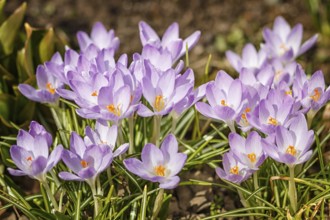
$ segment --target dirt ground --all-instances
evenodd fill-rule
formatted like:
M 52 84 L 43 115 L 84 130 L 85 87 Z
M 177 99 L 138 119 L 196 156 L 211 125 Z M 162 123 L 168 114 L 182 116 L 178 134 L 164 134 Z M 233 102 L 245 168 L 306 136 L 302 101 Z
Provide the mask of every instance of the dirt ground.
M 291 25 L 301 22 L 304 26 L 304 40 L 310 37 L 318 31 L 313 23 L 305 0 L 264 0 L 260 1 L 256 0 L 177 0 L 173 1 L 167 0 L 156 0 L 152 1 L 142 0 L 137 1 L 131 0 L 114 0 L 110 1 L 94 0 L 29 0 L 26 21 L 36 27 L 54 27 L 56 32 L 66 34 L 72 47 L 77 48 L 77 42 L 73 38 L 78 30 L 89 32 L 94 22 L 99 21 L 103 22 L 106 27 L 114 29 L 121 42 L 119 53 L 126 53 L 130 55 L 141 50 L 138 27 L 138 22 L 143 20 L 149 23 L 160 35 L 172 23 L 176 21 L 180 26 L 180 36 L 184 38 L 196 30 L 201 30 L 202 35 L 198 45 L 190 52 L 190 63 L 195 72 L 196 78 L 202 78 L 209 54 L 212 54 L 211 72 L 215 73 L 221 69 L 233 72 L 225 58 L 224 52 L 229 49 L 239 52 L 246 42 L 251 42 L 258 46 L 262 40 L 262 28 L 266 26 L 271 27 L 276 16 L 281 15 L 288 20 Z M 186 186 L 177 188 L 173 193 L 173 197 L 170 206 L 170 219 L 199 219 L 210 214 L 211 209 L 231 210 L 240 206 L 239 199 L 225 191 L 208 187 L 190 187 Z M 319 46 L 300 59 L 304 66 L 313 65 L 313 72 L 321 68 L 325 73 L 329 73 L 329 58 L 323 58 L 325 53 L 329 57 L 329 47 Z M 183 174 L 183 181 L 189 178 L 213 181 L 221 181 L 216 176 L 214 170 L 205 165 L 195 170 Z M 11 13 L 23 0 L 8 1 L 5 11 Z

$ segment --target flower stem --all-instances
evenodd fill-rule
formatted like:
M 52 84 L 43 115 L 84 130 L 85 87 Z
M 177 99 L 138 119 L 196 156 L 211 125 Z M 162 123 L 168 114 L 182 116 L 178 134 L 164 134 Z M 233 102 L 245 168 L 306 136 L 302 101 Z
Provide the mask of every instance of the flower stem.
M 316 114 L 316 112 L 315 111 L 311 109 L 307 114 L 307 120 L 308 128 L 311 129 L 312 123 L 313 120 Z
M 58 116 L 54 107 L 50 107 L 51 112 L 56 125 L 62 141 L 63 144 L 66 148 L 68 145 L 68 141 L 64 133 L 63 132 L 63 128 L 60 120 Z
M 251 205 L 247 202 L 242 193 L 239 189 L 237 189 L 238 195 L 239 193 L 240 200 L 242 204 L 245 208 L 249 208 L 250 206 Z M 254 219 L 253 216 L 249 216 L 249 219 L 252 220 Z
M 159 147 L 160 130 L 161 124 L 161 120 L 162 116 L 160 115 L 155 115 L 154 118 L 154 125 L 153 132 L 152 143 L 156 144 L 155 145 Z
M 51 201 L 53 206 L 56 211 L 59 211 L 59 208 L 54 196 L 53 197 L 53 193 L 52 193 L 48 184 L 47 180 L 41 182 L 44 188 L 45 189 L 48 196 Z
M 254 172 L 253 175 L 254 189 L 256 192 L 259 188 L 258 180 L 258 176 L 257 172 Z M 259 191 L 257 194 L 259 196 L 261 196 Z M 260 201 L 259 200 L 257 201 L 260 206 Z
M 90 180 L 92 181 L 88 182 L 91 188 L 93 196 L 94 202 L 94 218 L 96 218 L 97 214 L 98 216 L 99 206 L 97 196 L 97 192 L 96 187 L 95 180 Z
M 128 152 L 129 154 L 133 154 L 134 152 L 134 115 L 132 115 L 132 116 L 128 118 L 129 130 L 129 148 Z
M 158 193 L 157 197 L 156 197 L 153 210 L 153 214 L 151 220 L 153 220 L 157 219 L 158 214 L 161 208 L 161 207 L 163 200 L 164 189 L 161 188 Z
M 228 127 L 230 128 L 231 132 L 236 133 L 235 125 L 234 122 L 227 122 Z
M 294 178 L 294 166 L 289 166 L 290 177 L 289 180 L 289 190 L 288 195 L 289 193 L 289 198 L 293 212 L 296 213 L 297 209 L 297 195 L 295 183 Z
M 122 130 L 122 125 L 120 120 L 118 123 L 117 130 L 118 128 L 118 134 L 117 143 L 118 147 L 121 146 L 124 142 L 124 140 Z
M 174 134 L 175 134 L 175 131 L 179 117 L 175 112 L 172 114 L 172 120 L 171 133 Z

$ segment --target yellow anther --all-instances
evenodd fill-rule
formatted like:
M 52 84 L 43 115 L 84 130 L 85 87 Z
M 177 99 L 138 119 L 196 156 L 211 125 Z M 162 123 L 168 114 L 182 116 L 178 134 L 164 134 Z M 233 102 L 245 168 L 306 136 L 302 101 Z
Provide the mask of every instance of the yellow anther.
M 98 95 L 97 91 L 93 91 L 91 95 L 92 96 L 98 96 Z
M 83 168 L 86 168 L 88 166 L 88 162 L 84 160 L 83 161 L 82 159 L 80 163 Z
M 220 102 L 221 105 L 226 106 L 227 106 L 227 104 L 225 100 L 223 98 Z
M 52 85 L 52 84 L 48 82 L 46 85 L 46 87 L 49 93 L 50 92 L 51 94 L 55 94 L 55 89 Z
M 163 110 L 165 106 L 165 102 L 163 96 L 161 95 L 157 95 L 155 99 L 154 106 L 155 110 L 158 112 Z
M 107 105 L 106 107 L 108 110 L 110 112 L 117 116 L 120 116 L 121 114 L 119 104 L 116 108 L 114 105 L 115 104 L 109 104 L 111 105 Z
M 289 154 L 293 156 L 295 156 L 297 152 L 294 146 L 290 145 L 289 146 L 286 151 L 287 154 Z
M 274 118 L 273 117 L 269 117 L 268 121 L 268 125 L 269 124 L 276 126 L 278 125 L 278 121 Z
M 256 159 L 256 157 L 255 153 L 251 153 L 246 156 L 249 158 L 249 159 L 251 163 L 255 163 Z
M 292 90 L 289 90 L 284 93 L 287 95 L 292 96 Z
M 316 102 L 320 99 L 321 95 L 319 89 L 315 88 L 317 89 L 314 89 L 314 92 L 312 96 L 309 97 L 311 98 Z
M 160 165 L 159 165 L 155 167 L 154 170 L 157 176 L 165 176 L 165 174 L 166 168 L 164 166 Z
M 25 159 L 28 161 L 32 161 L 33 160 L 31 156 L 30 156 Z
M 230 173 L 238 175 L 239 171 L 239 167 L 237 166 L 235 166 L 230 169 Z

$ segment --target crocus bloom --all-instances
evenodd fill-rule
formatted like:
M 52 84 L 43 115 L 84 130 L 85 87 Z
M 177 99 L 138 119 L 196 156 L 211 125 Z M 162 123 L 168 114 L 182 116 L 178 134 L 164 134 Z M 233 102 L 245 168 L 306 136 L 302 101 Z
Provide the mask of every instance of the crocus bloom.
M 62 159 L 66 166 L 76 174 L 64 171 L 59 173 L 60 178 L 67 180 L 82 181 L 86 181 L 91 185 L 93 185 L 97 176 L 108 167 L 111 163 L 113 158 L 113 154 L 111 148 L 99 145 L 92 145 L 86 146 L 83 140 L 79 135 L 72 131 L 70 139 L 70 150 L 63 150 Z
M 49 156 L 49 149 L 52 142 L 52 138 L 50 134 L 45 130 L 43 126 L 34 121 L 30 123 L 29 133 L 23 130 L 20 130 L 17 137 L 17 145 L 13 145 L 10 149 L 10 152 L 12 159 L 19 170 L 8 168 L 10 174 L 17 176 L 27 175 L 32 178 L 36 179 L 42 182 L 46 181 L 46 176 L 47 172 L 51 170 L 58 162 L 60 160 L 63 148 L 61 145 L 56 146 Z
M 201 102 L 196 103 L 196 109 L 202 114 L 208 117 L 219 120 L 224 121 L 233 131 L 234 122 L 237 116 L 240 115 L 246 103 L 242 98 L 243 96 L 243 88 L 242 84 L 239 79 L 233 80 L 228 74 L 221 70 L 217 75 L 215 81 L 208 84 L 206 88 L 206 96 L 209 104 Z
M 242 53 L 242 57 L 231 51 L 226 51 L 226 56 L 228 60 L 235 70 L 240 73 L 242 68 L 245 68 L 250 69 L 254 71 L 258 71 L 265 64 L 267 60 L 267 56 L 265 52 L 266 51 L 260 50 L 258 53 L 256 49 L 252 44 L 249 43 L 244 46 Z
M 18 87 L 21 93 L 29 99 L 37 102 L 46 103 L 56 103 L 59 98 L 59 96 L 56 92 L 57 87 L 58 88 L 62 88 L 64 86 L 62 82 L 55 77 L 53 74 L 47 67 L 48 66 L 39 65 L 37 69 L 36 76 L 37 81 L 38 89 L 36 89 L 31 86 L 27 84 L 20 84 Z M 59 54 L 55 54 L 50 62 L 54 62 L 54 65 L 60 65 L 57 63 L 62 61 Z
M 189 50 L 195 46 L 198 41 L 201 34 L 201 31 L 196 31 L 183 41 L 179 36 L 179 27 L 177 23 L 174 23 L 169 26 L 163 35 L 161 40 L 155 31 L 145 22 L 141 21 L 139 24 L 140 34 L 140 38 L 143 46 L 150 45 L 158 49 L 163 50 L 168 50 L 171 54 L 173 62 L 177 61 L 181 56 L 185 54 L 186 50 L 186 46 Z
M 116 38 L 115 35 L 114 30 L 107 31 L 103 24 L 100 22 L 96 22 L 93 27 L 91 32 L 91 36 L 89 37 L 87 33 L 80 31 L 77 33 L 77 37 L 78 41 L 81 51 L 85 51 L 85 50 L 89 45 L 93 44 L 99 48 L 100 49 L 105 49 L 103 48 L 109 49 L 113 49 L 115 52 L 118 48 L 120 42 L 117 36 Z
M 253 131 L 247 136 L 247 138 L 246 139 L 236 133 L 231 133 L 229 136 L 229 143 L 231 151 L 232 151 L 240 162 L 248 167 L 249 169 L 254 170 L 258 170 L 258 167 L 263 163 L 266 158 L 266 155 L 263 150 L 264 145 L 266 144 L 257 132 Z
M 120 155 L 126 152 L 129 146 L 127 143 L 122 145 L 119 147 L 114 151 L 115 146 L 117 138 L 118 128 L 116 125 L 110 126 L 108 126 L 107 122 L 100 120 L 96 122 L 95 126 L 95 130 L 92 129 L 88 126 L 86 127 L 85 132 L 86 136 L 84 137 L 84 141 L 86 145 L 86 146 L 95 145 L 103 145 L 106 147 L 110 147 L 113 152 L 113 157 L 119 156 Z
M 232 151 L 229 151 L 223 155 L 223 169 L 219 167 L 215 169 L 217 174 L 221 179 L 225 179 L 229 181 L 234 183 L 239 184 L 244 181 L 250 177 L 252 173 L 250 169 L 247 166 L 240 163 L 234 155 Z
M 193 89 L 194 81 L 194 77 L 193 72 L 190 68 L 182 75 L 176 75 L 174 70 L 170 69 L 164 72 L 160 72 L 153 68 L 154 67 L 146 62 L 147 66 L 146 71 L 147 69 L 146 75 L 143 79 L 142 84 L 142 89 L 143 95 L 149 103 L 153 110 L 151 110 L 141 103 L 137 113 L 143 117 L 147 117 L 155 115 L 165 115 L 169 113 L 173 108 L 176 104 L 183 100 L 189 92 Z
M 304 115 L 301 113 L 293 119 L 291 119 L 288 128 L 282 126 L 278 126 L 274 135 L 275 139 L 275 144 L 269 144 L 264 146 L 264 149 L 268 156 L 279 162 L 284 163 L 290 166 L 303 163 L 307 161 L 312 155 L 312 151 L 310 148 L 314 139 L 314 133 L 312 130 L 308 130 L 307 123 Z
M 178 153 L 178 144 L 174 135 L 170 134 L 164 140 L 160 148 L 160 149 L 154 145 L 149 143 L 150 144 L 145 145 L 142 151 L 141 156 L 142 161 L 135 158 L 124 159 L 124 163 L 125 167 L 131 172 L 139 176 L 144 179 L 148 180 L 152 182 L 160 182 L 159 188 L 170 189 L 174 188 L 179 184 L 180 178 L 176 175 L 180 172 L 184 165 L 187 157 L 187 155 L 183 153 Z
M 263 34 L 266 44 L 262 45 L 264 49 L 267 53 L 270 58 L 279 58 L 285 61 L 291 61 L 297 57 L 305 52 L 314 45 L 317 39 L 317 35 L 315 35 L 308 40 L 303 44 L 301 45 L 302 38 L 303 32 L 303 28 L 301 24 L 298 24 L 291 29 L 290 25 L 287 23 L 283 17 L 280 16 L 275 19 L 274 25 L 272 30 L 268 28 L 264 28 Z

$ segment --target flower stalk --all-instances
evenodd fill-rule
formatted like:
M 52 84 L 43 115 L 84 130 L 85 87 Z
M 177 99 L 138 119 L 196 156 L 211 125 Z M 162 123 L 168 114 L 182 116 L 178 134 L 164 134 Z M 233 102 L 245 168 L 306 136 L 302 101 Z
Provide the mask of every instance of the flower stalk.
M 158 148 L 159 146 L 160 130 L 161 124 L 161 120 L 162 116 L 160 115 L 155 115 L 154 118 L 154 127 L 153 132 L 152 143 L 154 143 Z
M 55 198 L 53 195 L 53 193 L 52 193 L 48 184 L 47 180 L 43 181 L 41 183 L 44 188 L 45 189 L 49 199 L 50 199 L 51 202 L 53 206 L 55 211 L 60 211 L 59 208 L 59 207 Z
M 293 212 L 296 213 L 297 209 L 297 195 L 295 183 L 294 178 L 294 166 L 289 166 L 290 177 L 289 180 L 289 190 L 288 195 L 289 193 L 289 198 Z
M 153 220 L 157 219 L 157 217 L 161 208 L 163 200 L 164 190 L 162 187 L 159 191 L 155 200 L 155 204 L 153 210 L 153 214 L 151 219 Z

